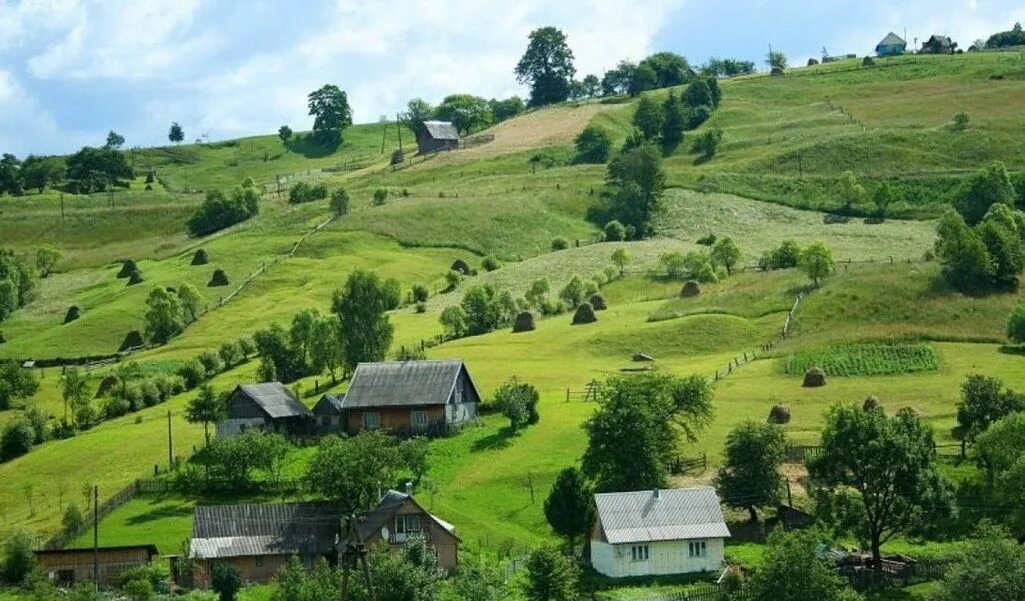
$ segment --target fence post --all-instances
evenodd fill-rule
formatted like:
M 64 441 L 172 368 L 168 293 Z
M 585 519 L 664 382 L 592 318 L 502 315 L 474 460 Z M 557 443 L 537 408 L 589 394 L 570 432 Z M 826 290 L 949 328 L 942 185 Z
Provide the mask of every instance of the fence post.
M 566 393 L 566 402 L 568 403 L 570 400 L 570 390 L 567 386 Z

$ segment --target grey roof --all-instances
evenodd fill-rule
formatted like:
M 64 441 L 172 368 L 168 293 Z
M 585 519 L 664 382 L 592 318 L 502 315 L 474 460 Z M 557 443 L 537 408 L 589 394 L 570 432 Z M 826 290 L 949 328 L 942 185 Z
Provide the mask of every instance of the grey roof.
M 934 42 L 934 41 L 940 43 L 942 46 L 947 47 L 952 45 L 952 41 L 950 37 L 946 36 L 939 35 L 933 34 L 925 43 L 925 45 L 928 45 Z
M 316 404 L 313 409 L 314 415 L 341 415 L 343 411 L 343 405 L 346 394 L 324 394 Z
M 307 416 L 312 415 L 308 408 L 296 398 L 292 392 L 280 382 L 271 382 L 256 384 L 245 384 L 238 386 L 237 390 L 250 399 L 272 418 L 278 418 L 298 416 Z
M 264 555 L 307 555 L 329 553 L 333 551 L 340 524 L 341 513 L 334 504 L 322 502 L 306 503 L 250 504 L 197 507 L 194 517 L 192 538 L 190 542 L 190 556 L 198 558 L 215 558 Z
M 720 538 L 730 537 L 730 533 L 725 523 L 718 498 L 713 487 L 694 487 L 692 488 L 668 489 L 615 493 L 600 493 L 595 495 L 598 518 L 607 541 L 611 544 L 673 540 Z
M 444 121 L 424 121 L 423 124 L 426 134 L 431 138 L 438 140 L 454 140 L 458 141 L 460 138 L 457 128 L 450 122 Z
M 891 31 L 877 46 L 886 46 L 901 45 L 906 46 L 906 41 Z
M 394 515 L 408 499 L 415 504 L 430 518 L 455 537 L 454 526 L 444 521 L 423 509 L 410 495 L 393 490 L 389 490 L 374 509 L 364 514 L 360 527 L 361 538 L 365 541 L 370 539 L 385 526 L 389 526 Z
M 458 379 L 461 370 L 466 369 L 462 360 L 415 360 L 375 363 L 362 363 L 358 365 L 344 400 L 345 409 L 390 406 L 422 406 L 446 404 Z

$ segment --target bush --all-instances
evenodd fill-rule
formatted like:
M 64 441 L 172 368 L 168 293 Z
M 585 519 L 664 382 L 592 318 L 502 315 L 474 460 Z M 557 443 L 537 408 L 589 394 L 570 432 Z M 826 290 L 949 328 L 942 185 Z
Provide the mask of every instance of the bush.
M 192 389 L 196 387 L 206 379 L 206 372 L 204 366 L 196 359 L 191 359 L 179 367 L 176 372 L 183 380 L 187 389 Z
M 863 405 L 863 410 L 867 411 L 876 410 L 882 410 L 882 406 L 880 400 L 875 395 L 870 395 L 864 400 Z
M 429 297 L 429 288 L 424 284 L 414 284 L 411 291 L 412 299 L 415 302 L 422 303 L 427 301 Z
M 29 452 L 34 444 L 36 434 L 31 424 L 23 418 L 19 417 L 8 422 L 0 435 L 0 462 L 6 462 Z
M 218 354 L 225 367 L 231 367 L 240 363 L 242 359 L 242 352 L 237 342 L 226 342 L 219 347 Z
M 414 308 L 415 313 L 421 314 L 426 313 L 426 308 L 427 310 L 426 304 L 422 302 L 419 302 L 415 303 Z
M 213 273 L 211 279 L 208 284 L 208 287 L 216 287 L 225 286 L 229 285 L 229 280 L 226 274 L 223 269 L 216 269 Z
M 445 277 L 448 291 L 455 290 L 463 278 L 463 274 L 459 271 L 455 270 L 450 270 Z
M 706 122 L 711 116 L 713 110 L 710 106 L 702 105 L 690 109 L 688 116 L 687 127 L 691 130 L 696 129 Z
M 389 191 L 385 188 L 379 188 L 374 191 L 373 196 L 373 203 L 375 206 L 379 206 L 383 205 L 386 201 L 389 195 Z
M 220 601 L 234 601 L 237 593 L 242 586 L 242 580 L 239 571 L 234 565 L 229 563 L 218 562 L 213 565 L 213 572 L 211 582 L 212 587 L 218 594 Z
M 450 267 L 450 269 L 458 272 L 464 276 L 471 276 L 471 269 L 468 263 L 461 259 L 456 259 Z
M 781 425 L 789 423 L 791 419 L 791 411 L 786 405 L 780 404 L 775 404 L 770 410 L 768 418 L 768 423 Z
M 25 532 L 16 532 L 7 539 L 4 546 L 4 561 L 2 567 L 2 580 L 13 585 L 21 585 L 32 572 L 36 564 L 36 560 L 33 551 L 34 546 L 32 538 Z
M 699 155 L 703 160 L 709 160 L 715 157 L 723 136 L 723 131 L 717 127 L 713 127 L 698 136 L 693 145 L 693 151 Z
M 344 188 L 338 188 L 331 192 L 330 207 L 332 212 L 337 216 L 341 216 L 346 215 L 349 211 L 349 196 L 347 192 Z
M 576 155 L 575 162 L 597 164 L 605 163 L 610 155 L 613 143 L 611 136 L 605 128 L 595 125 L 589 125 L 575 138 Z
M 759 261 L 759 267 L 764 270 L 768 270 L 792 268 L 797 266 L 800 260 L 801 250 L 795 241 L 791 240 L 785 240 L 775 249 L 764 255 Z
M 603 229 L 605 241 L 622 241 L 626 239 L 626 229 L 624 225 L 617 220 L 612 220 L 605 224 Z
M 825 386 L 826 382 L 826 377 L 824 371 L 817 367 L 812 367 L 804 374 L 803 385 L 805 387 L 818 387 Z
M 105 400 L 102 407 L 102 414 L 107 419 L 113 419 L 124 415 L 130 412 L 133 408 L 131 403 L 127 398 L 120 396 L 112 396 Z
M 709 234 L 699 239 L 695 242 L 699 245 L 708 246 L 713 246 L 717 240 L 717 236 L 713 233 L 709 231 Z
M 66 324 L 76 320 L 80 317 L 80 310 L 78 306 L 72 305 L 68 309 L 65 317 L 63 323 Z
M 195 252 L 191 262 L 191 265 L 195 266 L 200 265 L 205 265 L 209 263 L 209 259 L 207 251 L 201 248 Z
M 187 223 L 187 227 L 191 235 L 197 237 L 207 235 L 248 219 L 259 213 L 259 194 L 253 189 L 246 189 L 239 187 L 234 190 L 230 198 L 226 198 L 220 191 L 209 191 L 203 203 L 190 218 Z
M 289 194 L 289 202 L 295 204 L 309 202 L 324 199 L 328 197 L 328 188 L 323 184 L 311 185 L 305 182 L 298 182 L 291 187 Z
M 132 349 L 141 348 L 145 345 L 141 333 L 137 330 L 133 330 L 128 332 L 118 350 L 120 352 Z
M 533 314 L 528 311 L 523 311 L 516 316 L 513 326 L 513 332 L 516 333 L 531 331 L 535 330 L 535 322 Z
M 85 524 L 85 519 L 82 512 L 78 506 L 73 503 L 69 503 L 63 514 L 62 521 L 62 526 L 65 533 L 71 534 L 80 532 Z
M 592 323 L 597 321 L 597 318 L 594 312 L 594 309 L 591 304 L 586 302 L 579 305 L 576 310 L 573 317 L 572 322 L 573 325 Z
M 484 270 L 489 272 L 494 271 L 500 268 L 501 264 L 494 256 L 488 255 L 482 261 L 482 266 Z
M 121 268 L 116 277 L 120 279 L 127 278 L 130 276 L 133 271 L 137 271 L 138 269 L 137 265 L 132 259 L 128 259 L 123 262 Z
M 159 388 L 150 378 L 141 382 L 139 387 L 142 397 L 143 404 L 147 407 L 152 407 L 159 403 L 163 400 Z
M 595 311 L 605 310 L 607 307 L 606 302 L 604 298 L 601 294 L 594 294 L 590 296 L 589 302 L 592 307 Z
M 862 66 L 866 67 L 870 67 L 875 65 L 875 60 L 870 56 L 865 56 L 862 62 Z
M 955 114 L 953 120 L 953 128 L 957 131 L 962 131 L 966 130 L 969 126 L 970 120 L 968 113 L 964 112 L 960 112 Z
M 569 248 L 569 243 L 567 239 L 561 236 L 553 239 L 551 243 L 551 249 L 554 251 L 558 251 L 565 250 Z
M 197 356 L 197 359 L 204 369 L 207 378 L 213 377 L 219 373 L 224 369 L 224 364 L 217 353 L 209 351 L 204 351 Z

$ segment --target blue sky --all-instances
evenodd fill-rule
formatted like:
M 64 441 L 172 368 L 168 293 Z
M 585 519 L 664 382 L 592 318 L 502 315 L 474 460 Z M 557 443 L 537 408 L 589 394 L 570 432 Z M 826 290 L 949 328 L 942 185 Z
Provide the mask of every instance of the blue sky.
M 216 139 L 272 132 L 285 122 L 297 130 L 310 127 L 304 96 L 324 83 L 336 83 L 348 92 L 356 122 L 376 121 L 383 114 L 394 115 L 412 96 L 437 101 L 448 93 L 467 92 L 493 98 L 525 93 L 511 75 L 530 30 L 541 25 L 555 25 L 567 32 L 579 73 L 602 72 L 623 58 L 636 60 L 657 49 L 679 52 L 698 65 L 710 56 L 729 56 L 762 62 L 770 44 L 800 64 L 826 47 L 831 53 L 868 53 L 889 30 L 923 40 L 933 33 L 952 35 L 963 47 L 1025 19 L 1024 0 L 615 0 L 521 0 L 501 2 L 486 0 L 328 0 L 232 2 L 221 0 L 0 0 L 0 151 L 18 154 L 68 152 L 86 144 L 100 145 L 111 128 L 126 136 L 129 145 L 162 144 L 171 121 L 182 123 L 189 139 Z

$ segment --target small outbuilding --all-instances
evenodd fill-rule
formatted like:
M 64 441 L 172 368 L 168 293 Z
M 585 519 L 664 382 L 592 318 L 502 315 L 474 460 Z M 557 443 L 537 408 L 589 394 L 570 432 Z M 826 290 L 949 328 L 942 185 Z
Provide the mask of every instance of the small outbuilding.
M 681 574 L 720 571 L 724 562 L 724 540 L 730 536 L 715 489 L 710 486 L 615 493 L 595 494 L 596 516 L 590 539 L 591 565 L 600 573 L 611 578 Z
M 322 433 L 339 432 L 344 430 L 344 410 L 343 406 L 345 394 L 324 394 L 314 407 L 312 412 L 316 421 L 317 430 Z
M 236 436 L 247 428 L 258 428 L 271 432 L 287 435 L 304 435 L 309 433 L 312 423 L 313 414 L 285 385 L 279 382 L 238 385 L 227 400 L 227 416 L 217 424 L 217 438 Z
M 77 583 L 94 581 L 94 550 L 90 547 L 34 551 L 40 569 L 52 582 L 65 586 L 70 586 Z M 142 545 L 99 547 L 95 555 L 97 576 L 100 584 L 109 585 L 116 585 L 123 571 L 148 565 L 159 553 L 156 546 L 151 544 Z
M 932 35 L 923 45 L 921 49 L 921 53 L 932 54 L 953 54 L 957 46 L 949 36 L 936 35 Z
M 877 45 L 875 51 L 879 57 L 903 55 L 906 51 L 907 43 L 904 39 L 892 32 L 891 32 L 880 41 Z
M 460 138 L 457 128 L 449 121 L 431 121 L 425 121 L 416 133 L 418 149 L 421 155 L 445 150 L 458 149 Z

